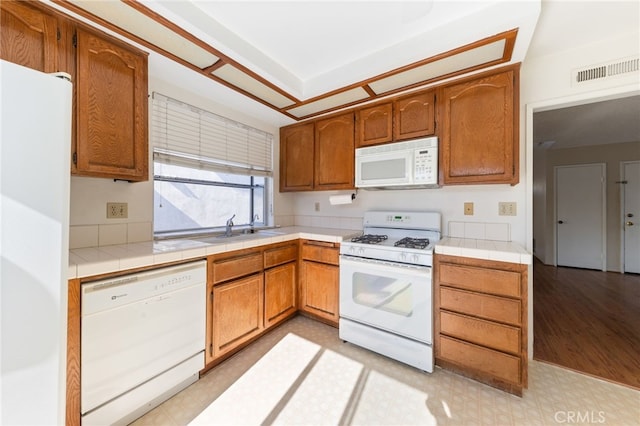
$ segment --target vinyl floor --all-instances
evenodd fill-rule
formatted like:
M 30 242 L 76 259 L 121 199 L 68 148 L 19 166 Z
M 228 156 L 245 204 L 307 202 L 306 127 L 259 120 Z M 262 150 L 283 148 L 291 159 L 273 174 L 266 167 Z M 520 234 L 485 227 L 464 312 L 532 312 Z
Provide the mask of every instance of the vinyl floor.
M 599 424 L 622 426 L 640 424 L 640 391 L 538 361 L 531 361 L 529 365 L 529 387 L 520 398 L 436 367 L 434 373 L 426 373 L 341 340 L 337 329 L 302 316 L 297 316 L 268 333 L 210 371 L 194 384 L 137 420 L 133 425 L 185 425 L 191 423 L 208 424 L 389 425 L 516 425 Z

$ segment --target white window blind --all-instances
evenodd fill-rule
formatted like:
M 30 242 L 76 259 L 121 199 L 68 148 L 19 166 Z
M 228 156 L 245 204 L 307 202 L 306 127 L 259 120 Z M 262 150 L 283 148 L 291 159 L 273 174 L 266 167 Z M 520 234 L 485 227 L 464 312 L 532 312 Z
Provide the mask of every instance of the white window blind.
M 272 151 L 273 135 L 235 121 L 187 104 L 154 92 L 152 106 L 151 132 L 155 161 L 222 172 L 260 176 L 272 176 Z

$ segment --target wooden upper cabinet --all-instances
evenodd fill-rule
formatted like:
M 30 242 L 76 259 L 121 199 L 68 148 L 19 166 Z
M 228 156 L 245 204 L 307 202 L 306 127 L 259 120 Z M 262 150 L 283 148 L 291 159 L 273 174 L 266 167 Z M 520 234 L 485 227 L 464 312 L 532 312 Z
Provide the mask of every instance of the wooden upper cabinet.
M 356 147 L 360 147 L 389 142 L 393 141 L 393 114 L 392 112 L 393 106 L 392 102 L 388 102 L 361 109 L 356 112 Z
M 431 135 L 435 134 L 435 110 L 434 106 L 435 100 L 435 91 L 427 91 L 398 98 L 393 102 L 394 116 L 394 140 L 402 140 Z
M 43 11 L 30 5 L 30 2 L 3 0 L 0 4 L 1 13 L 0 34 L 0 58 L 26 67 L 48 73 L 59 71 L 58 34 L 58 28 L 57 19 Z
M 354 112 L 343 114 L 320 120 L 315 123 L 315 155 L 314 188 L 320 190 L 354 189 L 354 166 L 355 158 L 354 135 Z
M 439 103 L 439 117 L 441 122 L 440 139 L 440 171 L 442 184 L 475 184 L 500 183 L 517 184 L 519 179 L 518 134 L 518 116 L 515 108 L 518 104 L 518 67 L 506 71 L 443 87 Z
M 147 99 L 147 55 L 118 40 L 78 27 L 76 31 L 77 46 L 76 61 L 76 129 L 77 135 L 74 173 L 78 175 L 113 178 L 134 181 L 148 180 Z
M 314 178 L 314 122 L 280 128 L 280 192 L 313 190 Z

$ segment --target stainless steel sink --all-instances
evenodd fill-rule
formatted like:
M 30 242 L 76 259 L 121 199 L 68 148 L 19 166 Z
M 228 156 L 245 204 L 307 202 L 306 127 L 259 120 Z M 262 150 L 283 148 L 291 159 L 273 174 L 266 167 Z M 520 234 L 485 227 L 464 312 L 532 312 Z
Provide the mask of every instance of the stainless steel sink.
M 230 235 L 222 234 L 204 237 L 195 237 L 190 239 L 206 243 L 217 244 L 227 241 L 243 240 L 247 239 L 267 237 L 281 235 L 285 234 L 285 232 L 272 229 L 255 229 L 252 233 L 250 229 L 239 229 L 241 230 L 236 230 Z

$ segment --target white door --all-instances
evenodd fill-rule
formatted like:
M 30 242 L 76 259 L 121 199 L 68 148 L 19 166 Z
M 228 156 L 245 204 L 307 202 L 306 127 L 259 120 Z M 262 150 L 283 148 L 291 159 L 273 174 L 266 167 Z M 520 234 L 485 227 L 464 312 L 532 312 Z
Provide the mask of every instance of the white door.
M 559 166 L 555 168 L 556 186 L 556 211 L 557 265 L 582 268 L 606 270 L 605 255 L 605 164 L 587 164 L 571 166 Z
M 640 162 L 624 162 L 623 165 L 623 203 L 624 245 L 624 272 L 640 273 Z

